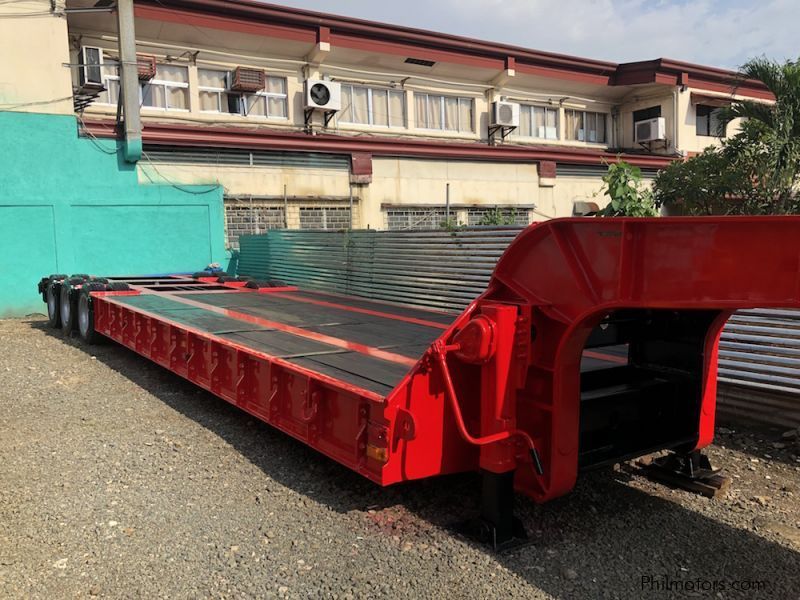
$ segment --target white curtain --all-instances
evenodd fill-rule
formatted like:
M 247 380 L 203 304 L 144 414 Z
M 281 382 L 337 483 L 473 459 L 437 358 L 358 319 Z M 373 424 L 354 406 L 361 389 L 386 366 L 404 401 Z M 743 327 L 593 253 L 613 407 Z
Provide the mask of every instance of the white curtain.
M 444 129 L 450 131 L 455 131 L 459 130 L 459 107 L 458 98 L 454 97 L 443 97 L 445 110 L 445 116 Z
M 188 88 L 178 88 L 169 86 L 167 89 L 169 108 L 188 109 L 189 104 L 188 93 L 189 92 Z
M 173 65 L 158 64 L 155 79 L 162 81 L 188 83 L 188 69 L 185 67 Z
M 286 111 L 286 98 L 282 97 L 275 97 L 271 96 L 267 97 L 268 111 L 268 115 L 271 117 L 277 117 L 284 118 L 287 116 Z
M 265 107 L 265 99 L 263 96 L 255 95 L 246 95 L 247 109 L 247 115 L 266 116 Z
M 442 104 L 443 98 L 440 96 L 436 96 L 428 95 L 427 116 L 427 127 L 431 129 L 442 129 L 443 125 L 442 120 Z
M 352 87 L 352 114 L 354 123 L 366 124 L 369 123 L 368 102 L 368 93 L 367 88 L 357 87 Z
M 427 128 L 429 127 L 427 115 L 427 94 L 416 93 L 414 94 L 415 102 L 415 115 L 416 127 L 421 128 Z
M 532 124 L 532 107 L 524 105 L 520 107 L 520 124 L 517 131 L 520 136 L 530 137 L 533 135 Z
M 405 123 L 404 122 L 405 112 L 404 108 L 405 104 L 405 93 L 400 91 L 389 91 L 389 126 L 394 127 L 403 127 Z
M 472 132 L 473 130 L 473 100 L 468 98 L 458 98 L 459 116 L 459 131 Z
M 374 89 L 372 91 L 372 124 L 376 125 L 387 126 L 389 125 L 389 115 L 388 90 Z
M 341 89 L 342 97 L 342 108 L 337 115 L 337 120 L 346 123 L 350 123 L 353 121 L 352 114 L 352 86 L 347 85 L 343 85 Z

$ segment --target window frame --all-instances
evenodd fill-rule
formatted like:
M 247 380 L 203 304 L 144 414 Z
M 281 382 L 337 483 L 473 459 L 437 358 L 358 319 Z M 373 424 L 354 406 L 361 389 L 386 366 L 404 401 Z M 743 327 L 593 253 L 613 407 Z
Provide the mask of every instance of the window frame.
M 520 103 L 520 112 L 526 110 L 530 112 L 531 135 L 527 135 L 523 133 L 517 127 L 517 136 L 522 138 L 540 140 L 560 141 L 561 137 L 562 121 L 560 108 L 542 104 L 536 104 Z M 534 134 L 534 119 L 535 109 L 543 109 L 546 123 L 548 111 L 552 112 L 555 116 L 555 137 L 540 137 Z M 545 125 L 545 130 L 547 129 L 547 125 Z
M 438 131 L 456 133 L 464 133 L 475 134 L 475 99 L 471 97 L 447 94 L 443 94 L 414 91 L 415 109 L 415 128 L 431 131 Z M 459 109 L 457 113 L 459 124 L 456 129 L 449 129 L 445 127 L 446 119 L 445 98 L 453 98 L 457 100 Z M 428 120 L 428 109 L 429 101 L 431 97 L 439 98 L 439 107 L 441 128 L 431 127 L 427 125 Z M 470 118 L 469 129 L 461 129 L 461 113 L 460 109 L 462 100 L 466 101 L 470 103 Z M 420 125 L 420 119 L 416 112 L 416 102 L 418 96 L 425 96 L 425 116 L 426 126 Z
M 727 137 L 727 126 L 723 128 L 722 133 L 717 133 L 712 130 L 712 113 L 721 110 L 722 107 L 716 107 L 705 104 L 699 103 L 695 105 L 695 134 L 699 137 L 710 137 L 718 139 L 722 139 Z M 701 118 L 698 111 L 701 107 L 708 110 L 707 114 L 702 117 L 706 120 L 706 129 L 707 133 L 700 133 L 698 130 L 698 126 Z
M 611 114 L 607 112 L 591 111 L 585 109 L 565 108 L 564 120 L 566 122 L 568 118 L 567 113 L 569 111 L 582 115 L 583 129 L 583 140 L 577 138 L 573 139 L 569 137 L 569 133 L 568 128 L 565 128 L 565 140 L 571 142 L 576 142 L 589 144 L 608 145 L 609 115 Z M 604 139 L 600 141 L 592 141 L 587 139 L 588 127 L 588 122 L 587 115 L 592 115 L 596 118 L 602 116 L 604 125 L 603 134 Z M 597 129 L 595 124 L 595 131 Z
M 356 88 L 367 90 L 367 105 L 368 123 L 364 123 L 351 120 L 341 120 L 341 113 L 337 115 L 337 123 L 349 125 L 367 126 L 372 127 L 390 129 L 396 129 L 407 128 L 407 98 L 404 90 L 399 90 L 389 87 L 373 86 L 351 83 L 341 83 L 342 91 L 346 87 L 350 88 L 351 106 L 352 106 L 353 89 Z M 375 91 L 387 92 L 387 125 L 375 123 L 373 93 Z M 391 110 L 391 103 L 388 99 L 392 93 L 400 95 L 402 99 L 402 113 L 400 117 L 401 124 L 397 125 L 392 124 L 393 116 Z M 355 112 L 350 110 L 352 116 Z
M 176 82 L 157 79 L 158 75 L 158 68 L 164 63 L 157 63 L 156 68 L 156 74 L 152 79 L 145 82 L 141 82 L 139 86 L 139 102 L 141 108 L 167 112 L 191 112 L 191 94 L 187 92 L 187 108 L 169 107 L 169 96 L 166 89 L 170 87 L 189 90 L 189 71 L 188 66 L 180 65 L 164 64 L 164 66 L 175 66 L 186 70 L 186 82 Z M 148 105 L 144 105 L 145 89 L 149 86 L 163 86 L 165 107 Z
M 266 89 L 255 93 L 239 93 L 240 101 L 240 107 L 245 111 L 239 113 L 248 118 L 279 120 L 287 121 L 289 117 L 288 86 L 288 81 L 286 77 L 266 75 L 265 83 L 271 78 L 283 80 L 284 93 L 267 92 Z M 282 98 L 284 106 L 284 116 L 274 116 L 269 114 L 269 98 Z M 257 114 L 253 115 L 248 111 L 247 100 L 252 97 L 259 97 L 264 104 L 264 115 Z
M 214 92 L 217 97 L 217 102 L 218 110 L 213 110 L 203 109 L 199 106 L 198 108 L 200 113 L 219 114 L 234 114 L 227 111 L 221 110 L 222 105 L 221 94 L 225 94 L 228 95 L 229 87 L 229 71 L 222 69 L 218 69 L 202 67 L 197 67 L 198 71 L 198 99 L 201 92 Z M 213 86 L 204 86 L 199 83 L 199 70 L 208 71 L 213 71 L 225 74 L 224 75 L 225 83 L 225 87 L 221 88 Z
M 231 70 L 202 67 L 198 67 L 198 71 L 200 70 L 221 72 L 225 74 L 225 88 L 220 88 L 213 86 L 203 86 L 198 83 L 198 92 L 213 92 L 217 94 L 217 102 L 218 110 L 202 109 L 198 112 L 209 114 L 238 115 L 247 118 L 252 118 L 289 121 L 288 81 L 286 77 L 275 75 L 266 75 L 267 78 L 282 79 L 284 92 L 280 93 L 263 91 L 254 93 L 247 93 L 232 91 L 230 87 Z M 268 98 L 279 98 L 283 99 L 284 112 L 282 116 L 269 114 L 269 105 Z M 264 115 L 250 113 L 248 99 L 258 97 L 260 101 L 264 103 Z M 222 110 L 223 105 L 221 99 L 221 94 L 225 94 L 227 99 L 225 105 L 230 107 L 230 99 L 234 97 L 238 111 Z

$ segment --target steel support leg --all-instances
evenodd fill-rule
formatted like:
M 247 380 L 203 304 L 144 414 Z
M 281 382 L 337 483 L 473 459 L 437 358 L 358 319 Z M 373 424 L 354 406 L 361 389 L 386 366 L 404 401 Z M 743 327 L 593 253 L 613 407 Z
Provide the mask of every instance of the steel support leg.
M 488 544 L 496 551 L 504 551 L 518 546 L 527 542 L 527 535 L 521 521 L 515 517 L 513 512 L 514 504 L 514 472 L 498 473 L 482 470 L 481 474 L 482 478 L 482 489 L 481 516 L 465 525 L 465 533 L 482 543 Z

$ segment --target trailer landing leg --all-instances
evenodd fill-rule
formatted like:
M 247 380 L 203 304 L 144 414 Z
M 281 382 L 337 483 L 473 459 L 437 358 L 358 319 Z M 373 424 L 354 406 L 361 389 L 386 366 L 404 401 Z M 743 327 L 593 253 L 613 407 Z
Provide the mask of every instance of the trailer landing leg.
M 722 495 L 730 485 L 730 478 L 720 473 L 720 469 L 712 467 L 707 455 L 697 450 L 687 453 L 671 453 L 665 456 L 650 460 L 644 459 L 636 463 L 648 478 L 654 481 L 712 498 Z
M 465 535 L 483 544 L 490 545 L 494 551 L 501 552 L 513 549 L 529 543 L 528 537 L 522 522 L 513 514 L 514 502 L 514 472 L 497 473 L 481 470 L 482 484 L 481 513 L 479 517 L 471 519 L 458 527 L 459 531 Z

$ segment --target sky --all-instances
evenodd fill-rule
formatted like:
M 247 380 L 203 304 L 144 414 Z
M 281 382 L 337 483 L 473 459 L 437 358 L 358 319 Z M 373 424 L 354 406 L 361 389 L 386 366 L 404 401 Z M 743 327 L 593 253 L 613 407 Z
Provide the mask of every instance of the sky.
M 719 67 L 735 69 L 749 58 L 763 55 L 780 61 L 800 57 L 800 37 L 797 33 L 800 16 L 800 0 L 429 0 L 272 0 L 272 3 L 437 31 L 542 50 L 616 62 L 636 61 L 662 57 Z

